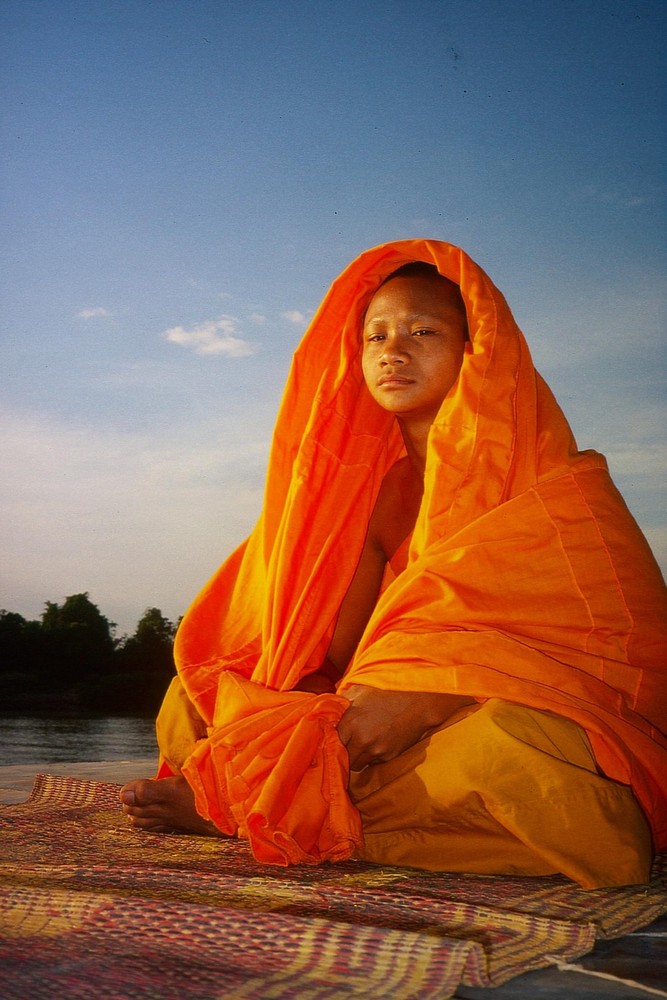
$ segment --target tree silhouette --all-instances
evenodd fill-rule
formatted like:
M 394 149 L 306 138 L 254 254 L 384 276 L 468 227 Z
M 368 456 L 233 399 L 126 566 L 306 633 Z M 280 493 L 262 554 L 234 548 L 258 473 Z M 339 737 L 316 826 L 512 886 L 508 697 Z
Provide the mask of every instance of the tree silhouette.
M 47 602 L 42 617 L 42 631 L 44 649 L 49 651 L 49 665 L 44 677 L 48 687 L 55 685 L 60 690 L 67 689 L 75 685 L 85 677 L 104 675 L 111 671 L 115 645 L 112 633 L 113 625 L 90 600 L 87 592 L 68 596 L 62 606 L 52 602 Z
M 5 711 L 21 712 L 46 711 L 54 715 L 77 712 L 155 716 L 174 671 L 172 647 L 176 626 L 155 607 L 147 607 L 133 635 L 117 641 L 114 636 L 115 624 L 108 620 L 85 592 L 68 596 L 62 604 L 47 601 L 40 621 L 28 621 L 18 613 L 0 610 L 0 707 Z
M 0 614 L 0 704 L 5 709 L 22 708 L 29 709 L 34 698 L 35 688 L 39 686 L 45 660 L 43 639 L 40 622 L 27 620 L 19 614 L 1 609 Z
M 118 668 L 126 678 L 141 678 L 140 700 L 148 709 L 157 711 L 169 683 L 174 673 L 173 642 L 177 626 L 163 616 L 159 608 L 146 608 L 134 634 L 123 642 L 118 653 Z

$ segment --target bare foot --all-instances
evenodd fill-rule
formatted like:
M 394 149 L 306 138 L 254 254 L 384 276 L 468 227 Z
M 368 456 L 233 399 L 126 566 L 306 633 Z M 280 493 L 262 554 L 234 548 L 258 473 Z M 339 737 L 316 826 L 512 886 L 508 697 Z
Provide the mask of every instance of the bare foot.
M 168 832 L 181 831 L 203 835 L 223 836 L 213 823 L 202 818 L 196 811 L 193 791 L 183 776 L 175 776 L 159 779 L 141 779 L 128 783 L 121 789 L 120 798 L 125 812 L 134 828 L 154 832 Z

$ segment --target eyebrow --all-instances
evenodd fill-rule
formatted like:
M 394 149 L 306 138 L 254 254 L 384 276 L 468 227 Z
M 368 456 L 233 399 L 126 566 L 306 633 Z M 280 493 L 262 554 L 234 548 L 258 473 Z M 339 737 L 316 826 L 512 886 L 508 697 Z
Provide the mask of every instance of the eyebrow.
M 437 322 L 441 321 L 441 317 L 437 317 L 435 314 L 431 314 L 427 312 L 415 312 L 401 318 L 408 322 L 413 322 L 417 320 L 423 321 L 429 319 Z M 364 325 L 386 322 L 389 317 L 387 316 L 379 316 L 368 320 L 364 320 Z

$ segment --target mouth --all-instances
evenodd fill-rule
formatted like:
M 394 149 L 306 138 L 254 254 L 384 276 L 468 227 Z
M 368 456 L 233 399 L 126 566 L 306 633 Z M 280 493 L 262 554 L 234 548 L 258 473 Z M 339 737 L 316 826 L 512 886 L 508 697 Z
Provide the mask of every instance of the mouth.
M 389 374 L 382 377 L 378 380 L 378 385 L 381 387 L 394 387 L 407 386 L 413 384 L 413 380 L 404 376 L 396 375 L 389 375 Z

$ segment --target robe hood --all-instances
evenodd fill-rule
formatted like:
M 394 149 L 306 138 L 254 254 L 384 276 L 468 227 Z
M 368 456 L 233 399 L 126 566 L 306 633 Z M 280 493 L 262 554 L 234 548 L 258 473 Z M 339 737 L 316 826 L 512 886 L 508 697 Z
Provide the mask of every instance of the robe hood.
M 601 769 L 611 778 L 632 785 L 653 826 L 656 843 L 667 845 L 667 807 L 664 776 L 667 772 L 666 602 L 664 582 L 646 542 L 609 477 L 604 457 L 592 451 L 579 451 L 565 417 L 534 366 L 524 338 L 504 298 L 485 273 L 462 249 L 437 240 L 405 240 L 380 245 L 358 256 L 331 286 L 295 354 L 274 431 L 262 514 L 251 536 L 230 556 L 187 611 L 176 640 L 176 665 L 187 693 L 210 727 L 225 724 L 219 679 L 225 675 L 278 692 L 289 692 L 299 678 L 315 669 L 326 654 L 341 602 L 354 574 L 365 539 L 368 522 L 384 476 L 405 451 L 396 420 L 377 405 L 366 388 L 361 371 L 361 331 L 366 307 L 382 280 L 408 261 L 427 261 L 460 287 L 466 309 L 470 339 L 457 383 L 443 403 L 429 435 L 424 495 L 410 547 L 408 568 L 384 591 L 339 689 L 341 697 L 353 682 L 395 690 L 449 691 L 478 699 L 497 697 L 568 716 L 586 729 Z

